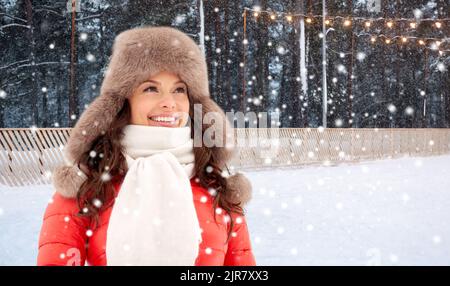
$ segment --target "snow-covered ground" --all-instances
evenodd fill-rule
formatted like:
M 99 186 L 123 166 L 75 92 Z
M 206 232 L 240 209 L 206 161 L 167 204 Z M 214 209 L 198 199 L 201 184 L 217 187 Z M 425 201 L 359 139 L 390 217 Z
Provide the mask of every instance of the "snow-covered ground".
M 369 162 L 348 165 L 307 167 L 298 169 L 282 169 L 246 172 L 253 184 L 254 192 L 253 199 L 246 209 L 251 238 L 258 265 L 450 265 L 450 155 L 436 157 L 410 158 Z M 0 187 L 0 265 L 34 265 L 36 260 L 38 235 L 44 210 L 54 190 L 49 185 L 18 188 Z

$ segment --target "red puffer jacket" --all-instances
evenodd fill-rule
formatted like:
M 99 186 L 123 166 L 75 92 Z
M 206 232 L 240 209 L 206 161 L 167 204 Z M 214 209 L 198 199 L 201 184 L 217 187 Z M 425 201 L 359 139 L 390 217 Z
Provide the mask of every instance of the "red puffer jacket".
M 108 264 L 105 249 L 108 224 L 113 205 L 100 213 L 100 225 L 93 230 L 89 218 L 76 216 L 78 208 L 76 199 L 65 198 L 56 192 L 46 210 L 39 240 L 39 251 L 36 265 L 84 265 L 103 266 Z M 212 208 L 212 197 L 206 189 L 191 179 L 194 203 L 202 232 L 202 242 L 199 248 L 199 252 L 195 265 L 199 266 L 210 265 L 227 265 L 231 266 L 244 265 L 250 266 L 255 265 L 255 259 L 252 250 L 245 216 L 234 213 L 230 214 L 235 222 L 230 240 L 226 243 L 230 223 L 225 211 L 221 213 L 219 208 L 215 223 Z M 123 177 L 113 181 L 117 197 Z

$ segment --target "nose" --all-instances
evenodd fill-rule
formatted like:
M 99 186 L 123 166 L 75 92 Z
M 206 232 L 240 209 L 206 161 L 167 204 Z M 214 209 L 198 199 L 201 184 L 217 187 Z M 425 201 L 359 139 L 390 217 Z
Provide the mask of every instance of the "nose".
M 176 102 L 172 94 L 169 93 L 164 95 L 160 102 L 160 107 L 164 108 L 173 109 L 176 107 Z

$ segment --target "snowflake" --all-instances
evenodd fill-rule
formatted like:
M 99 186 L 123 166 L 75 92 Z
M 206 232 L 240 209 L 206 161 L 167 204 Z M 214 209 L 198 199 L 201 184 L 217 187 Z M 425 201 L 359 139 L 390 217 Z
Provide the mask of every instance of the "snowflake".
M 441 242 L 441 237 L 439 235 L 435 235 L 434 237 L 433 235 L 433 243 L 438 244 Z
M 397 109 L 395 105 L 391 104 L 389 104 L 388 107 L 389 112 L 394 113 L 395 113 Z
M 366 54 L 362 52 L 358 52 L 356 58 L 361 62 L 366 58 Z
M 52 42 L 49 46 L 50 49 L 54 49 L 55 48 L 55 44 L 53 43 Z
M 208 193 L 212 196 L 216 196 L 217 195 L 217 191 L 213 188 L 208 188 Z
M 86 55 L 86 59 L 90 62 L 94 62 L 95 60 L 95 56 L 93 54 L 89 53 Z
M 285 230 L 283 227 L 278 227 L 277 230 L 278 235 L 279 234 L 283 234 Z
M 39 129 L 34 125 L 33 124 L 30 128 L 30 129 L 32 133 L 37 133 L 35 132 Z
M 422 17 L 423 13 L 420 9 L 415 9 L 413 13 L 414 13 L 415 18 L 416 18 L 418 19 Z
M 397 263 L 398 262 L 398 258 L 397 255 L 393 254 L 390 254 L 390 261 L 393 263 Z
M 291 255 L 292 255 L 296 256 L 298 253 L 298 252 L 297 248 L 292 248 L 290 251 Z
M 405 113 L 408 115 L 412 115 L 414 113 L 414 109 L 410 106 L 408 106 L 407 108 L 406 106 Z
M 405 203 L 409 201 L 410 199 L 409 195 L 405 193 L 403 193 L 402 196 L 402 201 Z
M 441 62 L 437 64 L 437 69 L 441 72 L 445 72 L 447 70 L 445 65 L 443 65 L 445 64 Z
M 418 159 L 417 159 L 414 164 L 416 168 L 417 167 L 421 167 L 423 164 L 422 160 Z
M 162 220 L 159 218 L 154 218 L 153 221 L 152 221 L 155 226 L 160 226 L 162 224 Z
M 279 46 L 277 47 L 277 51 L 280 55 L 284 55 L 286 52 L 285 48 L 283 46 Z
M 338 127 L 342 127 L 343 123 L 343 120 L 341 119 L 336 119 L 335 122 L 335 126 Z
M 106 182 L 110 180 L 111 179 L 111 175 L 107 172 L 103 172 L 101 176 L 101 180 L 104 182 Z
M 80 36 L 80 40 L 82 41 L 86 41 L 88 36 L 87 33 L 81 33 Z
M 100 208 L 102 205 L 102 203 L 100 199 L 95 198 L 95 200 L 94 198 L 92 204 L 93 202 L 93 204 L 96 208 Z
M 261 100 L 258 98 L 254 98 L 253 100 L 253 104 L 257 106 L 261 104 Z
M 270 216 L 271 214 L 271 210 L 269 208 L 265 208 L 263 211 L 263 214 L 266 216 Z
M 186 18 L 186 15 L 177 15 L 175 18 L 175 22 L 176 24 L 180 24 L 184 22 L 185 22 Z
M 336 66 L 338 67 L 336 67 L 339 73 L 342 73 L 344 74 L 348 71 L 346 71 L 346 67 L 344 65 L 340 64 L 338 65 Z
M 4 99 L 5 97 L 6 99 L 7 94 L 4 90 L 0 89 L 0 98 Z
M 257 5 L 255 5 L 254 7 L 253 5 L 253 10 L 257 11 L 255 12 L 260 12 L 261 11 L 261 7 Z

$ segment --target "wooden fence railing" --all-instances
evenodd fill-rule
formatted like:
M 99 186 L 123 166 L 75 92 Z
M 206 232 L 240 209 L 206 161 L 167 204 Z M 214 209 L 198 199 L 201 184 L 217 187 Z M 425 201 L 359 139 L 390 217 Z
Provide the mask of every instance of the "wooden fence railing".
M 347 162 L 393 158 L 401 156 L 430 156 L 450 153 L 450 129 L 343 129 L 283 128 L 275 129 L 236 128 L 234 130 L 237 153 L 230 163 L 231 169 L 251 169 L 268 168 L 276 166 L 296 166 L 300 165 Z M 0 184 L 11 186 L 38 184 L 49 184 L 51 180 L 52 169 L 64 162 L 62 150 L 71 132 L 71 128 L 6 128 L 0 130 Z

